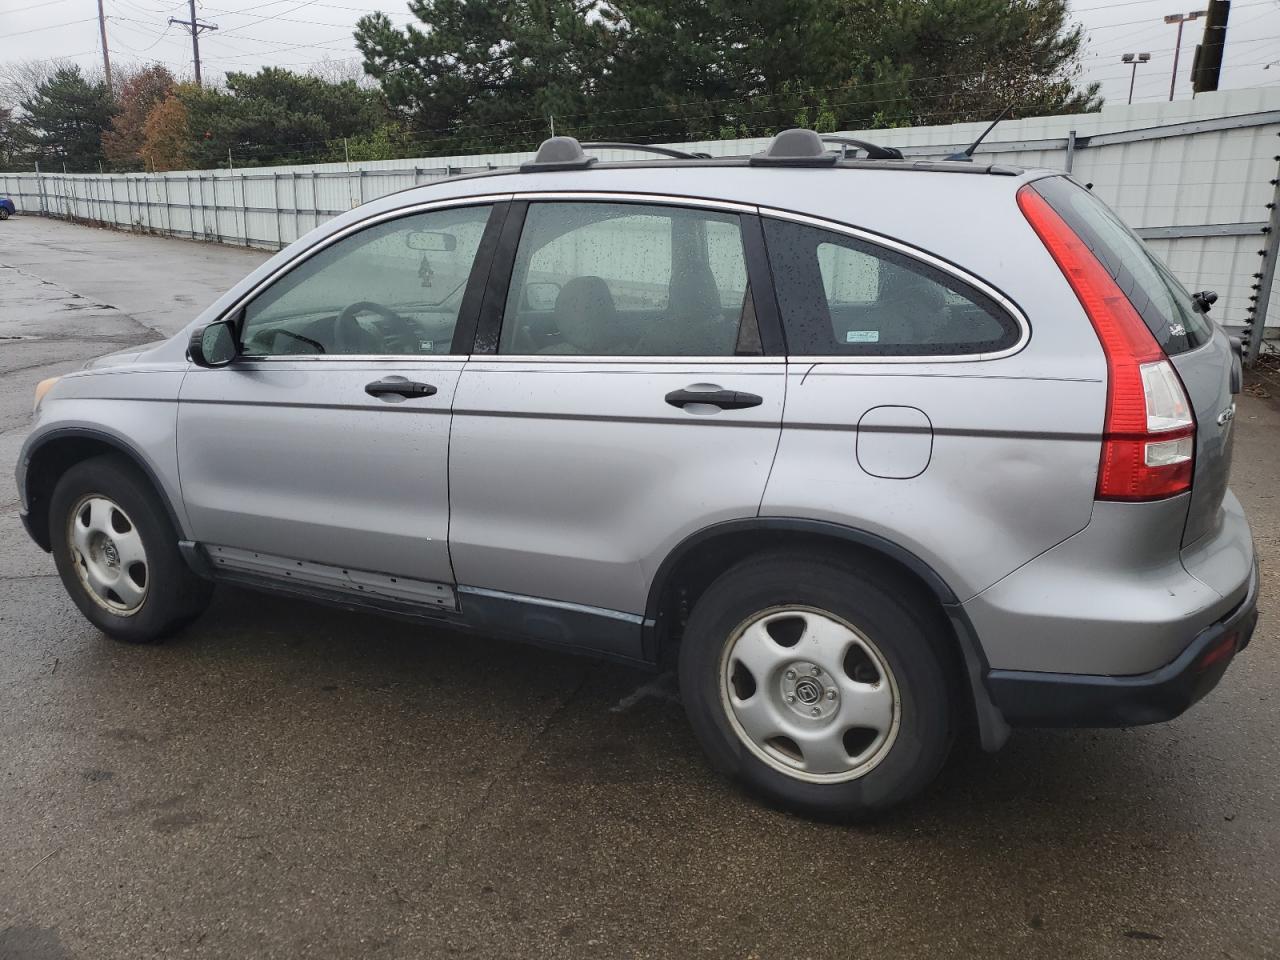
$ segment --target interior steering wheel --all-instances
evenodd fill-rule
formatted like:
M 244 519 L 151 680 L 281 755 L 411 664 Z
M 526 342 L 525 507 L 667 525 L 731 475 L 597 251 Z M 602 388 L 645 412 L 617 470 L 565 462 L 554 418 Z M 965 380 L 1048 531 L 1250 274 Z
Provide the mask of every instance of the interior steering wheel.
M 419 331 L 409 320 L 387 306 L 371 301 L 358 301 L 345 307 L 334 322 L 334 342 L 342 354 L 420 353 L 420 342 Z M 371 312 L 390 322 L 393 329 L 379 343 L 377 335 L 360 324 L 357 319 L 358 315 L 365 312 Z M 391 345 L 398 346 L 399 350 L 388 350 Z

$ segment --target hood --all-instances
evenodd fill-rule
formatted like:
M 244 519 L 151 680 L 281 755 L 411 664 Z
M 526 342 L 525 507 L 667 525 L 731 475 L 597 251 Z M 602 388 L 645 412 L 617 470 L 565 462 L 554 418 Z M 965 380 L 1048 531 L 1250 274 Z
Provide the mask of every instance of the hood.
M 84 364 L 83 369 L 100 369 L 127 365 L 135 361 L 144 354 L 153 350 L 167 342 L 163 340 L 139 346 L 131 347 L 90 360 Z

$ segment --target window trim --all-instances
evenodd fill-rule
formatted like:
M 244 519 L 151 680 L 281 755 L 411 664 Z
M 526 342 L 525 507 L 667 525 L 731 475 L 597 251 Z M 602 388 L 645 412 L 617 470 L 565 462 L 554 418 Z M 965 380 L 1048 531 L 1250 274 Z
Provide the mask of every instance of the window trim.
M 512 193 L 460 197 L 422 202 L 371 215 L 348 225 L 321 239 L 279 267 L 248 290 L 212 322 L 234 320 L 238 339 L 242 332 L 243 312 L 252 300 L 290 272 L 317 254 L 352 235 L 382 223 L 443 209 L 473 206 L 490 206 L 490 212 L 465 288 L 450 354 L 291 354 L 240 356 L 225 369 L 232 369 L 260 363 L 275 364 L 286 362 L 348 362 L 393 361 L 401 363 L 426 362 L 465 362 L 471 352 L 452 352 L 455 346 L 470 347 L 476 331 L 475 322 L 464 317 L 465 308 L 476 310 L 474 287 L 488 276 L 494 259 L 490 236 L 495 229 L 501 229 Z M 459 332 L 465 339 L 458 343 Z
M 454 344 L 464 351 L 448 354 L 286 355 L 239 358 L 228 369 L 247 363 L 318 362 L 464 362 L 472 358 L 496 363 L 641 364 L 673 363 L 730 364 L 781 362 L 843 364 L 917 364 L 977 362 L 1006 358 L 1020 352 L 1030 341 L 1032 330 L 1023 310 L 999 289 L 953 263 L 891 237 L 827 219 L 776 208 L 690 196 L 612 191 L 547 191 L 527 190 L 425 201 L 366 217 L 323 238 L 258 282 L 217 317 L 218 321 L 232 318 L 260 292 L 312 256 L 352 234 L 387 221 L 439 209 L 491 205 L 493 209 L 464 294 L 463 307 L 470 305 L 474 284 L 481 284 L 484 294 L 474 323 L 464 323 L 461 307 L 457 330 L 472 341 Z M 739 214 L 742 220 L 748 281 L 754 297 L 764 355 L 743 357 L 532 355 L 497 355 L 497 338 L 519 237 L 528 203 L 539 201 L 630 203 L 714 210 Z M 923 262 L 983 292 L 1007 312 L 1020 328 L 1018 342 L 1000 351 L 946 355 L 876 356 L 822 355 L 791 355 L 787 346 L 763 235 L 763 218 L 783 220 L 843 234 Z M 503 295 L 496 307 L 498 327 L 492 329 L 490 297 L 500 287 Z M 485 249 L 491 230 L 501 230 L 494 250 Z M 494 223 L 501 208 L 506 222 Z M 480 343 L 488 333 L 492 341 Z M 489 263 L 480 262 L 489 253 Z
M 788 362 L 836 364 L 923 364 L 991 361 L 1012 356 L 1026 347 L 1031 337 L 1031 328 L 1026 315 L 1016 303 L 996 287 L 950 262 L 923 250 L 887 236 L 830 220 L 769 207 L 758 207 L 759 218 L 787 221 L 851 237 L 872 245 L 890 250 L 930 266 L 976 289 L 990 298 L 1014 320 L 1020 332 L 1015 344 L 997 351 L 930 355 L 800 355 L 787 352 Z
M 609 191 L 519 191 L 511 195 L 512 202 L 501 244 L 492 264 L 472 352 L 472 359 L 500 363 L 545 364 L 552 363 L 607 365 L 630 364 L 679 364 L 694 361 L 698 364 L 782 363 L 786 360 L 771 274 L 763 254 L 763 236 L 755 205 L 687 196 Z M 504 310 L 515 263 L 517 250 L 529 204 L 538 202 L 573 202 L 622 203 L 724 212 L 739 215 L 748 285 L 752 292 L 763 354 L 744 356 L 695 356 L 681 355 L 619 356 L 610 355 L 598 356 L 563 354 L 501 354 L 497 352 Z

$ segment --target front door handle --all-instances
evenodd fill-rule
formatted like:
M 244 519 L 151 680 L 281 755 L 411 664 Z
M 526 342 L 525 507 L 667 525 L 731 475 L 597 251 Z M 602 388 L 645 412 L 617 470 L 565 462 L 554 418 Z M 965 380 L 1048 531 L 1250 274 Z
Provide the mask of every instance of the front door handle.
M 431 396 L 437 393 L 437 388 L 433 385 L 423 382 L 411 381 L 401 377 L 390 377 L 375 381 L 366 385 L 365 392 L 371 396 L 378 397 L 392 395 L 408 398 L 424 397 Z
M 728 390 L 710 390 L 706 391 L 685 389 L 668 392 L 665 397 L 666 402 L 672 406 L 681 407 L 690 404 L 703 404 L 715 406 L 724 409 L 743 409 L 760 405 L 764 402 L 760 396 L 744 392 Z

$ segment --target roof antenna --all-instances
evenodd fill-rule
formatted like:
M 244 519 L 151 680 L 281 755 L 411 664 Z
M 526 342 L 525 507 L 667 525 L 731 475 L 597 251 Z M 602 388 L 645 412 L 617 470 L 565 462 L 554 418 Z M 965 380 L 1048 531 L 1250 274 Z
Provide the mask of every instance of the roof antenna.
M 962 151 L 949 155 L 945 159 L 951 161 L 971 162 L 976 149 L 990 133 L 999 122 L 1012 112 L 1012 105 L 1008 105 L 971 145 Z

